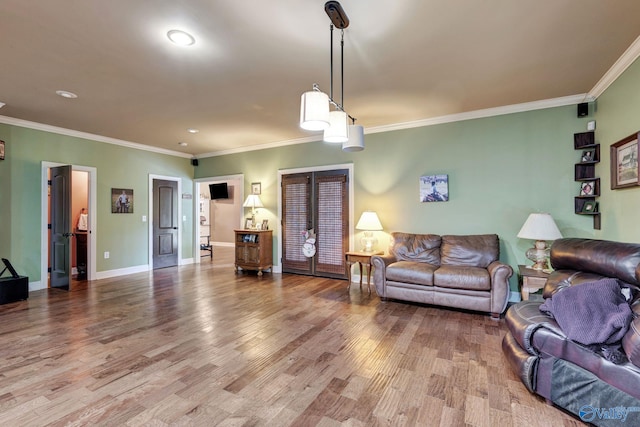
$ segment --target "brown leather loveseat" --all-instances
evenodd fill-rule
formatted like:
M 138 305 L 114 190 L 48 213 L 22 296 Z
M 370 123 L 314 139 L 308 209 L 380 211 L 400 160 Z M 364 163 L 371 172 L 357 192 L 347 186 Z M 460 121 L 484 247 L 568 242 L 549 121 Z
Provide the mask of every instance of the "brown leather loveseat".
M 511 306 L 504 317 L 509 330 L 502 341 L 503 351 L 512 368 L 528 390 L 541 396 L 587 422 L 600 426 L 640 426 L 640 272 L 640 245 L 589 239 L 566 238 L 555 241 L 551 249 L 551 265 L 556 270 L 551 273 L 543 290 L 544 301 L 524 301 Z
M 424 303 L 491 313 L 493 318 L 498 318 L 506 307 L 509 295 L 509 279 L 513 273 L 513 268 L 499 261 L 499 238 L 496 234 L 476 235 L 451 235 L 417 234 L 393 232 L 388 255 L 371 257 L 374 268 L 374 284 L 377 292 L 381 299 L 392 299 Z

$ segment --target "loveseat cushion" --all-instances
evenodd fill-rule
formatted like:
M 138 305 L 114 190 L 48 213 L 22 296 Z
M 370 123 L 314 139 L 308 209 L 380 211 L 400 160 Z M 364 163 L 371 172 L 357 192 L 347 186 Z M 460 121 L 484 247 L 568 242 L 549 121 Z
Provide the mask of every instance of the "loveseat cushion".
M 474 290 L 487 291 L 491 289 L 491 279 L 487 269 L 478 267 L 468 266 L 442 265 L 434 272 L 433 282 L 435 286 L 457 289 Z
M 429 286 L 433 286 L 434 271 L 439 267 L 425 262 L 411 261 L 397 261 L 387 266 L 386 271 L 386 280 L 391 281 Z
M 487 268 L 491 262 L 498 260 L 499 256 L 499 240 L 497 234 L 488 234 L 486 235 L 466 235 L 462 236 L 448 235 L 442 236 L 442 242 L 440 252 L 440 264 L 445 265 L 469 266 L 474 267 Z
M 435 265 L 440 265 L 440 254 L 441 236 L 432 234 L 413 234 L 409 233 L 393 232 L 391 244 L 389 250 L 390 254 L 394 255 L 398 261 L 419 261 Z

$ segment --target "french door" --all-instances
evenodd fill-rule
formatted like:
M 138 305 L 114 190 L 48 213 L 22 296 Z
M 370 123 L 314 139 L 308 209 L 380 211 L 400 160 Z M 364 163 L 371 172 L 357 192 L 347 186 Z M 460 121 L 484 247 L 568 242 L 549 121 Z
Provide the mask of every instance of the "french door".
M 344 255 L 348 248 L 349 213 L 348 169 L 320 171 L 282 175 L 282 207 L 283 253 L 282 266 L 283 272 L 342 278 L 346 277 Z M 309 244 L 315 245 L 315 250 L 309 251 Z M 303 251 L 304 244 L 308 250 Z

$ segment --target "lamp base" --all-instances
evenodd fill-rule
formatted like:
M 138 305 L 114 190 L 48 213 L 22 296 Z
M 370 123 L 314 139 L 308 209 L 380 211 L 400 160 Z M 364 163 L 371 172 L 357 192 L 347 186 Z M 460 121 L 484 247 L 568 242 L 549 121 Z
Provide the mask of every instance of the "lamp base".
M 541 240 L 536 240 L 534 248 L 529 249 L 526 253 L 526 257 L 530 260 L 534 262 L 532 269 L 541 271 L 549 269 L 549 258 L 550 248 L 548 248 L 546 242 Z
M 363 247 L 362 251 L 367 253 L 374 252 L 378 241 L 376 240 L 378 239 L 373 236 L 373 231 L 364 231 L 364 235 L 361 239 L 361 243 Z

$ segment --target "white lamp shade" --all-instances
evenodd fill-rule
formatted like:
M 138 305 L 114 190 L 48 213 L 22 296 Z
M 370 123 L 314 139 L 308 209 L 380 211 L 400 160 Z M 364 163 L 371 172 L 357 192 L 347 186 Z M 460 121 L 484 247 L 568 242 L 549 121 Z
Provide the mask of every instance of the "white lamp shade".
M 356 226 L 356 229 L 361 230 L 371 231 L 375 231 L 384 230 L 375 211 L 364 211 L 361 216 Z
M 243 207 L 249 207 L 254 208 L 259 207 L 263 207 L 263 205 L 258 195 L 256 195 L 252 194 L 247 197 L 243 205 Z
M 323 130 L 329 127 L 329 100 L 328 95 L 322 92 L 313 90 L 303 93 L 301 97 L 300 126 L 303 129 L 313 131 L 318 131 Z
M 348 117 L 346 112 L 337 110 L 338 111 L 331 111 L 329 115 L 330 126 L 324 130 L 323 141 L 331 143 L 344 143 L 348 141 L 349 137 L 349 132 Z
M 517 235 L 519 238 L 535 240 L 555 240 L 561 238 L 563 238 L 551 215 L 547 213 L 531 213 Z
M 349 125 L 349 137 L 347 142 L 343 143 L 342 150 L 348 152 L 355 152 L 364 150 L 364 131 L 363 126 L 359 125 Z

